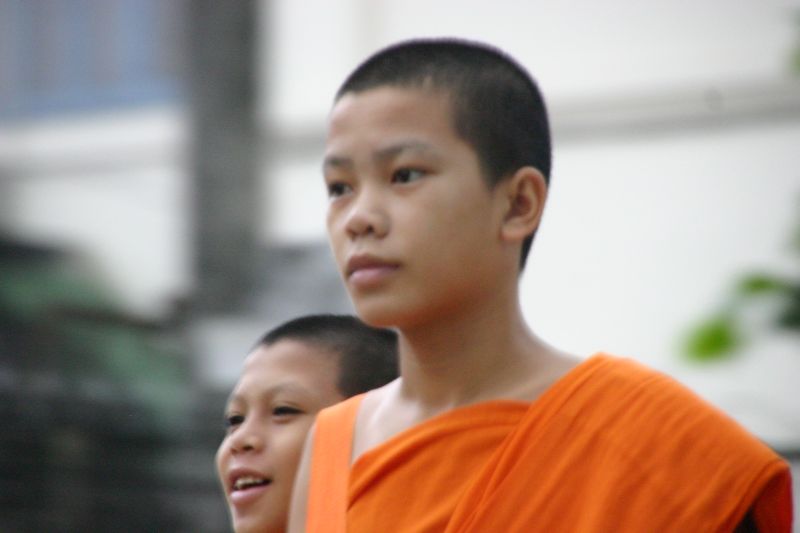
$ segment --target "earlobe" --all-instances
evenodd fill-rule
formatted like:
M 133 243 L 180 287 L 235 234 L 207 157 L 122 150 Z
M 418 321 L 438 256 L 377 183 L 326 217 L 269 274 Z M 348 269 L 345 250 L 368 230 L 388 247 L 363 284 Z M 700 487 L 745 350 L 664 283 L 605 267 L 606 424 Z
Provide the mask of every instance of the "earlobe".
M 521 168 L 505 183 L 506 199 L 506 211 L 502 227 L 502 237 L 506 240 L 515 242 L 523 240 L 538 227 L 542 214 L 547 192 L 547 187 L 544 176 L 535 167 L 527 166 Z

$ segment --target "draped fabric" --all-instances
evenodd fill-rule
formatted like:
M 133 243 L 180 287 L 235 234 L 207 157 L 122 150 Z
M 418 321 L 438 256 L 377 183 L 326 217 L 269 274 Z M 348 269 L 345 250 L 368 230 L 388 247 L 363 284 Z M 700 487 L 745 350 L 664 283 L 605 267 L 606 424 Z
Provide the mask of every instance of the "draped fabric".
M 629 360 L 599 354 L 586 360 L 553 385 L 532 404 L 501 400 L 467 406 L 439 415 L 405 431 L 361 455 L 353 465 L 349 465 L 353 426 L 361 397 L 328 409 L 318 416 L 308 511 L 308 533 L 378 532 L 417 533 L 553 532 L 732 531 L 751 508 L 760 531 L 790 532 L 792 519 L 791 482 L 787 463 L 730 419 L 670 378 Z

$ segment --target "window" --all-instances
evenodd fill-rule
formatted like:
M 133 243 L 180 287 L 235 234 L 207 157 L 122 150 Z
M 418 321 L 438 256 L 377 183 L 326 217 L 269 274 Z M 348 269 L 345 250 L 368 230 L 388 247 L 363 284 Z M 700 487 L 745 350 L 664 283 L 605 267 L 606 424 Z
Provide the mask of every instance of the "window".
M 186 0 L 164 2 L 159 0 L 0 0 L 0 119 L 34 118 L 46 114 L 105 109 L 177 101 L 180 97 L 181 66 L 184 47 L 184 27 Z

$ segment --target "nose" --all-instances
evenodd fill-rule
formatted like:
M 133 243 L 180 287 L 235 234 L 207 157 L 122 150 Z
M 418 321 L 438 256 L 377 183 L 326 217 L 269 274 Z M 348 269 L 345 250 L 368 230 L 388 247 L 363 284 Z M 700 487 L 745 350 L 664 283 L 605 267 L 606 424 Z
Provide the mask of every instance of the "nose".
M 389 228 L 389 221 L 383 205 L 381 192 L 371 187 L 364 187 L 357 195 L 346 216 L 345 227 L 348 236 L 352 239 L 369 236 L 380 238 L 385 236 Z
M 245 423 L 236 430 L 230 437 L 230 449 L 233 454 L 237 454 L 247 452 L 259 451 L 264 448 L 265 439 L 261 432 L 257 431 L 252 425 Z

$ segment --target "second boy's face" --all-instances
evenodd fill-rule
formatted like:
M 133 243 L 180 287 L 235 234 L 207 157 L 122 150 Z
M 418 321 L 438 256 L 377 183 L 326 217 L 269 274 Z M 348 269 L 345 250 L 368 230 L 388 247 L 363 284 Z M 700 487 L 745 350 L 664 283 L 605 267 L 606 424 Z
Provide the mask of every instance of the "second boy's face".
M 235 533 L 281 533 L 285 532 L 291 493 L 305 438 L 318 410 L 344 399 L 335 386 L 338 373 L 337 356 L 319 353 L 320 348 L 298 341 L 283 339 L 269 346 L 259 346 L 247 358 L 243 372 L 231 395 L 226 411 L 227 433 L 216 454 L 217 470 L 229 507 Z
M 497 290 L 498 260 L 503 243 L 499 237 L 505 206 L 497 188 L 491 191 L 484 182 L 476 153 L 453 129 L 449 101 L 443 94 L 424 90 L 383 87 L 343 96 L 332 110 L 323 169 L 330 200 L 327 221 L 330 242 L 342 276 L 360 317 L 372 325 L 411 327 L 466 310 Z

